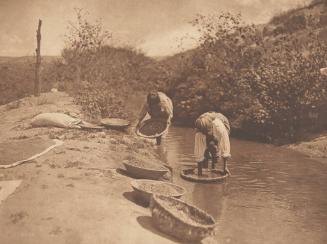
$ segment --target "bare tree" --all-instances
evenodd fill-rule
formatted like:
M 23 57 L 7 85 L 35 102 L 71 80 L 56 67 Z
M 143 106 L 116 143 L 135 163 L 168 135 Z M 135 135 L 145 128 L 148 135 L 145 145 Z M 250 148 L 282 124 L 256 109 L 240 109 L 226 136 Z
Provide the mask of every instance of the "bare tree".
M 40 86 L 41 88 L 40 81 L 40 75 L 41 57 L 40 53 L 41 43 L 41 30 L 42 20 L 39 20 L 38 24 L 37 35 L 36 34 L 37 40 L 36 57 L 35 75 L 34 91 L 34 95 L 37 96 L 41 95 L 40 94 Z

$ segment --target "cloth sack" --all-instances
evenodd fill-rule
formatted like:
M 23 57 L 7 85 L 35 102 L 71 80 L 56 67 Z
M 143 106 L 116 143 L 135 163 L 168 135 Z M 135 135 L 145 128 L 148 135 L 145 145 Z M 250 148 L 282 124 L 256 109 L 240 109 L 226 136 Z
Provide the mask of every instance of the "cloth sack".
M 327 76 L 327 67 L 325 68 L 321 68 L 320 71 L 321 75 Z
M 72 128 L 80 128 L 79 124 L 82 122 L 80 119 L 74 118 L 66 114 L 60 113 L 41 113 L 33 118 L 30 124 L 34 127 L 51 127 Z

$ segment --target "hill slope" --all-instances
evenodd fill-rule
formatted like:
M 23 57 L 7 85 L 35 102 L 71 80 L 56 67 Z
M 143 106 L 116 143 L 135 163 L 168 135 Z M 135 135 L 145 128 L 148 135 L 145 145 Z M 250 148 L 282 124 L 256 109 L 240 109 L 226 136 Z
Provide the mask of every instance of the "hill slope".
M 274 18 L 268 24 L 257 26 L 242 26 L 235 22 L 235 32 L 231 32 L 227 24 L 216 31 L 221 31 L 218 36 L 210 36 L 217 27 L 217 23 L 213 23 L 212 19 L 204 17 L 205 31 L 200 47 L 174 56 L 161 61 L 171 73 L 166 89 L 173 99 L 175 108 L 175 120 L 180 123 L 192 125 L 192 121 L 200 114 L 205 111 L 214 110 L 223 112 L 231 119 L 234 130 L 244 135 L 270 140 L 283 137 L 288 140 L 293 140 L 301 134 L 303 129 L 314 130 L 319 130 L 327 124 L 327 118 L 321 115 L 325 113 L 323 110 L 326 104 L 326 78 L 319 75 L 319 68 L 327 66 L 327 8 L 326 1 L 316 1 L 308 6 L 286 12 Z M 226 16 L 234 21 L 235 17 Z

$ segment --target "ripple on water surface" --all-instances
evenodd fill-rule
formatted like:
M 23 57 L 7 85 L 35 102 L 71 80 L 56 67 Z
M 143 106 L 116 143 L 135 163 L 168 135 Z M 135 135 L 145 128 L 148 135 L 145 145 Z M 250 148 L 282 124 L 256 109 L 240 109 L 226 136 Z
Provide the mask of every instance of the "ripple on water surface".
M 286 149 L 264 144 L 233 139 L 231 140 L 232 154 L 232 159 L 228 165 L 233 175 L 224 184 L 196 184 L 182 180 L 179 176 L 179 170 L 187 165 L 196 165 L 193 154 L 194 142 L 194 130 L 186 128 L 176 128 L 172 127 L 160 148 L 161 157 L 174 167 L 174 182 L 183 186 L 187 189 L 186 199 L 211 214 L 218 220 L 219 228 L 217 239 L 219 243 L 235 243 L 250 244 L 297 243 L 301 244 L 314 243 L 320 244 L 327 243 L 327 233 L 322 226 L 327 226 L 327 165 L 310 160 L 302 155 Z

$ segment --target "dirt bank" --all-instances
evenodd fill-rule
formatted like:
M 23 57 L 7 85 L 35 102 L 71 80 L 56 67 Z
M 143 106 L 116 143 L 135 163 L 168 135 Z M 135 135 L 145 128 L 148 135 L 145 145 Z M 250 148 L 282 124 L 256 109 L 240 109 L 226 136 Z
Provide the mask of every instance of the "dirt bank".
M 73 129 L 47 128 L 29 128 L 29 121 L 35 115 L 41 112 L 64 112 L 83 117 L 78 106 L 74 105 L 72 99 L 64 93 L 48 93 L 38 99 L 32 98 L 26 98 L 17 103 L 6 105 L 0 107 L 0 142 L 36 137 L 61 139 L 64 144 L 31 162 L 9 169 L 0 169 L 0 180 L 23 180 L 18 189 L 0 205 L 0 214 L 1 244 L 70 243 L 68 244 L 86 243 L 176 243 L 174 240 L 158 232 L 152 225 L 148 209 L 138 205 L 134 202 L 130 184 L 131 178 L 119 173 L 116 169 L 122 167 L 121 162 L 127 156 L 141 157 L 149 161 L 158 160 L 154 149 L 155 145 L 151 142 L 137 138 L 132 134 L 110 130 L 103 132 L 89 132 Z M 212 242 L 208 240 L 203 243 Z
M 306 140 L 295 144 L 288 145 L 287 147 L 300 152 L 303 153 L 309 157 L 314 158 L 327 158 L 327 133 L 322 133 L 320 134 L 309 136 L 311 137 Z

